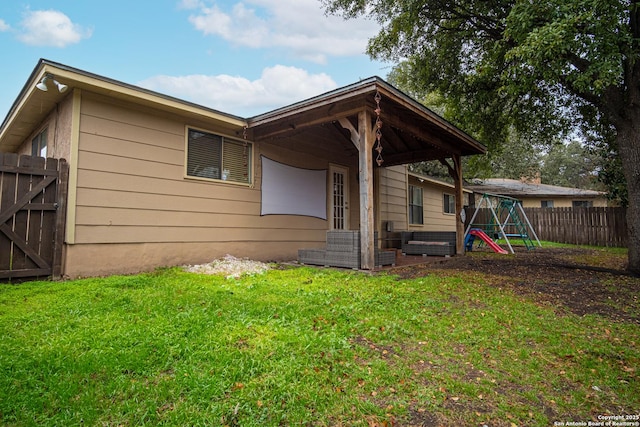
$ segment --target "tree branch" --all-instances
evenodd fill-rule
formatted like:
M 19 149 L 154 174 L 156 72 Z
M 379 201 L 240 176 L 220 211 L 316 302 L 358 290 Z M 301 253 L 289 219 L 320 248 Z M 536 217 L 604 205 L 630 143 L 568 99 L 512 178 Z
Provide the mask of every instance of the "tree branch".
M 420 11 L 420 15 L 426 17 L 428 21 L 434 23 L 437 27 L 448 31 L 457 32 L 467 31 L 460 26 L 446 26 L 439 23 L 444 20 L 449 22 L 454 19 L 469 24 L 472 28 L 485 34 L 492 40 L 502 40 L 505 27 L 497 17 L 493 19 L 482 13 L 477 13 L 459 3 L 454 2 L 452 5 L 446 5 L 438 9 L 431 8 L 429 4 L 425 4 Z M 502 18 L 506 19 L 506 16 Z

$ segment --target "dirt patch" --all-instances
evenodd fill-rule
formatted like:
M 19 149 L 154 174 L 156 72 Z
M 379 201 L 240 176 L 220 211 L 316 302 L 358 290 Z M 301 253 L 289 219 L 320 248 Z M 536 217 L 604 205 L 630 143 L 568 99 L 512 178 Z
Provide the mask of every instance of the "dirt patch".
M 541 303 L 549 303 L 566 309 L 578 315 L 595 314 L 607 317 L 614 321 L 640 323 L 640 278 L 630 275 L 625 269 L 627 255 L 618 255 L 602 250 L 583 248 L 537 248 L 531 251 L 515 247 L 516 253 L 512 255 L 500 255 L 492 252 L 474 251 L 462 257 L 454 257 L 439 263 L 402 267 L 393 271 L 404 278 L 410 278 L 445 273 L 450 275 L 452 271 L 469 272 L 479 272 L 487 275 L 489 284 L 496 287 L 512 289 L 516 293 L 526 295 Z

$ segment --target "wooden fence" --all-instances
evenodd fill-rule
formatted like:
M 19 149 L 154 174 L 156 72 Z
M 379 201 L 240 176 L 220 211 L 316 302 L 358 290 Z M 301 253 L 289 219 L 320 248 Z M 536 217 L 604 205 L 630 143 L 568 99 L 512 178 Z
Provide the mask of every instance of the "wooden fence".
M 46 276 L 60 277 L 62 266 L 62 251 L 64 238 L 68 168 L 66 161 L 27 156 L 21 156 L 11 153 L 0 153 L 0 279 Z
M 617 247 L 627 247 L 627 239 L 626 210 L 622 208 L 613 208 L 591 207 L 589 208 L 528 208 L 524 209 L 540 240 L 574 244 Z
M 592 207 L 590 208 L 524 208 L 526 215 L 540 240 L 562 243 L 585 245 L 617 247 L 627 247 L 627 237 L 626 212 L 624 208 L 610 208 Z M 481 209 L 473 223 L 490 223 L 491 214 L 489 209 Z M 469 220 L 474 214 L 475 208 L 467 208 L 466 215 Z

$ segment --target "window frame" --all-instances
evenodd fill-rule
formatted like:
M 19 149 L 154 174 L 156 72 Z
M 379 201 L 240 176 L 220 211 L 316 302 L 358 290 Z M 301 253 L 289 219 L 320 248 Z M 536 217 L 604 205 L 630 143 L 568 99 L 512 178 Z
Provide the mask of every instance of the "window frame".
M 572 208 L 586 208 L 593 207 L 593 201 L 591 200 L 572 200 Z
M 541 208 L 554 208 L 554 200 L 541 200 Z
M 184 179 L 200 180 L 208 182 L 225 183 L 253 187 L 254 183 L 254 175 L 253 173 L 255 165 L 254 159 L 255 151 L 253 142 L 209 130 L 187 125 L 185 128 L 185 149 L 184 172 Z M 218 169 L 219 177 L 211 177 L 200 175 L 196 175 L 190 174 L 189 167 L 190 166 L 189 157 L 190 139 L 192 131 L 202 133 L 220 139 L 220 166 Z M 238 145 L 243 145 L 246 143 L 248 148 L 247 159 L 247 181 L 242 181 L 230 179 L 223 179 L 225 148 L 225 140 L 227 144 Z
M 41 157 L 46 158 L 48 149 L 48 128 L 44 128 L 44 129 L 34 136 L 31 141 L 31 155 L 34 157 Z
M 443 193 L 443 214 L 448 215 L 455 215 L 456 213 L 455 195 L 448 193 Z M 448 204 L 446 200 L 449 196 L 450 200 Z M 447 208 L 451 208 L 452 206 L 452 210 L 450 213 Z
M 413 185 L 409 184 L 408 193 L 408 218 L 409 224 L 414 225 L 424 225 L 424 190 L 421 186 Z M 419 204 L 415 204 L 414 190 L 419 190 Z M 419 213 L 419 218 L 416 219 L 420 222 L 415 221 L 414 215 L 414 209 L 416 209 L 419 208 L 415 213 Z

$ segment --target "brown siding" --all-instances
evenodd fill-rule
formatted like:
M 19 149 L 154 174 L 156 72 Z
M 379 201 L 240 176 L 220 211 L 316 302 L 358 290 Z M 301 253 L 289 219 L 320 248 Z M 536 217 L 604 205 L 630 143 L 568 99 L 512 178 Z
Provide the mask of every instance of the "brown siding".
M 67 274 L 71 276 L 147 270 L 159 266 L 206 262 L 229 253 L 238 256 L 248 256 L 265 260 L 295 259 L 298 248 L 323 245 L 327 222 L 317 218 L 278 215 L 260 216 L 260 155 L 298 167 L 328 169 L 330 161 L 341 163 L 340 152 L 323 159 L 279 146 L 254 145 L 253 185 L 249 186 L 186 178 L 184 174 L 185 132 L 187 124 L 203 128 L 202 123 L 191 123 L 188 119 L 172 117 L 120 103 L 114 104 L 100 97 L 83 93 L 79 135 L 76 205 L 75 242 L 67 251 Z M 356 165 L 347 165 L 350 171 L 352 218 L 358 215 Z M 229 130 L 209 127 L 203 127 L 212 132 L 228 134 Z
M 455 231 L 456 227 L 456 216 L 453 214 L 448 214 L 444 213 L 443 198 L 444 193 L 455 195 L 454 188 L 443 185 L 427 180 L 420 182 L 415 176 L 409 176 L 409 184 L 423 188 L 423 225 L 411 224 L 410 230 L 437 231 Z
M 394 230 L 406 230 L 408 221 L 407 214 L 408 205 L 407 198 L 407 175 L 405 166 L 396 166 L 382 169 L 380 175 L 380 190 L 379 195 L 380 199 L 381 219 L 383 224 L 388 221 L 392 221 Z
M 35 128 L 36 129 L 22 144 L 17 150 L 17 154 L 22 155 L 31 155 L 31 143 L 34 137 L 39 134 L 45 129 L 47 129 L 47 157 L 69 160 L 70 156 L 71 142 L 71 126 L 72 108 L 73 96 L 67 96 L 45 119 L 42 123 Z
M 426 231 L 455 231 L 455 214 L 448 214 L 444 213 L 443 198 L 444 193 L 454 195 L 454 190 L 430 185 L 423 185 L 424 189 L 423 191 L 424 203 L 423 207 L 424 213 L 424 226 L 421 228 Z

